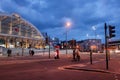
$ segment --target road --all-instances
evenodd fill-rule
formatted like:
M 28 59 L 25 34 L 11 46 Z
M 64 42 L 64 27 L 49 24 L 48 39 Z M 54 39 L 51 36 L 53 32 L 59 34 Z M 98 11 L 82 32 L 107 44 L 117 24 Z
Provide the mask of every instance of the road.
M 91 65 L 89 59 L 89 54 L 82 54 L 81 57 L 81 61 L 77 62 L 72 61 L 72 55 L 67 56 L 63 54 L 60 57 L 60 59 L 55 60 L 52 56 L 51 59 L 48 59 L 48 56 L 36 56 L 30 57 L 32 56 L 16 57 L 9 57 L 11 58 L 3 57 L 5 58 L 0 58 L 0 80 L 120 80 L 120 74 L 110 73 L 98 72 L 92 71 L 78 70 L 64 69 L 65 66 L 70 67 L 68 66 L 75 65 L 80 65 L 79 67 L 85 66 L 89 67 L 87 66 Z M 105 54 L 93 54 L 93 64 L 95 64 L 105 60 Z M 112 55 L 113 57 L 111 58 L 116 58 L 116 55 Z M 117 54 L 117 58 L 119 58 L 118 56 Z

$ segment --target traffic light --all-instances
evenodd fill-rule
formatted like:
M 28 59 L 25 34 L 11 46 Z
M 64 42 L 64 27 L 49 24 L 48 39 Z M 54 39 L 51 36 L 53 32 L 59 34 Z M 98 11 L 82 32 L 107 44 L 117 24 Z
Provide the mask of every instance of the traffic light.
M 115 37 L 115 26 L 113 26 L 109 25 L 109 36 L 110 38 Z

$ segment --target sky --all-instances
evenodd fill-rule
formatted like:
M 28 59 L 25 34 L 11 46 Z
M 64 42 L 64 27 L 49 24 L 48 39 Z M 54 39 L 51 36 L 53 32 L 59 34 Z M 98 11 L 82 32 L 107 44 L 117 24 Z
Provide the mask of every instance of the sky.
M 47 32 L 48 34 L 51 38 L 56 37 L 60 39 L 61 40 L 65 40 L 66 32 L 67 30 L 67 36 L 68 40 L 75 39 L 78 41 L 81 40 L 97 38 L 98 39 L 102 39 L 102 42 L 104 42 L 104 24 L 106 21 L 107 25 L 111 25 L 115 26 L 116 33 L 116 37 L 112 38 L 113 40 L 120 39 L 120 16 L 120 0 L 0 0 L 0 12 L 3 12 L 11 14 L 16 13 L 20 15 L 23 18 L 31 23 L 39 29 L 41 33 Z M 65 23 L 69 21 L 71 24 L 69 28 L 66 28 Z

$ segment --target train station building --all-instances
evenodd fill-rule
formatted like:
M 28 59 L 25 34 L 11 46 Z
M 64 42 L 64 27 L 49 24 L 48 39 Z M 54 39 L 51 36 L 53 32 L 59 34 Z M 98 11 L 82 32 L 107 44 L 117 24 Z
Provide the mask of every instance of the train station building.
M 31 48 L 31 47 L 34 48 L 42 48 L 44 45 L 44 38 L 39 30 L 33 25 L 21 17 L 20 15 L 16 14 L 8 14 L 0 12 L 0 46 L 7 48 Z

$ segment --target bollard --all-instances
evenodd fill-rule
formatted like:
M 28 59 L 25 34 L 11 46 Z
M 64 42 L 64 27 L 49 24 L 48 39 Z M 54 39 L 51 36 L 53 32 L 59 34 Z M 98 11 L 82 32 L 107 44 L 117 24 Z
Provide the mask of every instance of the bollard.
M 92 65 L 92 49 L 90 52 L 90 62 Z

